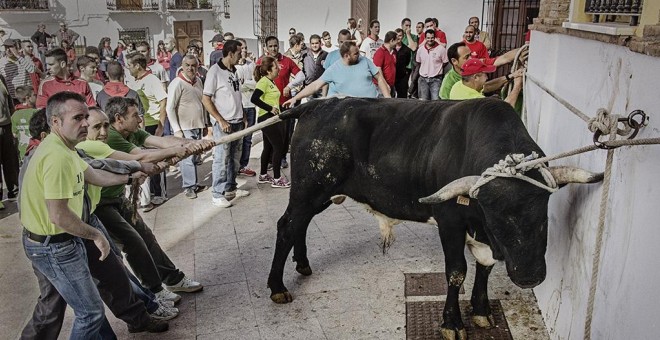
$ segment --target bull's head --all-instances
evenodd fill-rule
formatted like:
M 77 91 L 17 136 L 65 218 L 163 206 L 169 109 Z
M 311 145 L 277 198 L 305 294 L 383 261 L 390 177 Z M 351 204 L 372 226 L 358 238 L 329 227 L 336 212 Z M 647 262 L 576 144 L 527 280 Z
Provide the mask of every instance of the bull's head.
M 545 254 L 547 243 L 547 215 L 549 192 L 522 180 L 511 178 L 496 178 L 481 186 L 476 197 L 485 217 L 485 229 L 495 258 L 504 259 L 509 277 L 517 285 L 524 288 L 535 287 L 545 279 L 546 271 Z M 456 180 L 441 189 L 433 195 L 420 199 L 421 203 L 434 204 L 441 203 L 461 195 L 467 196 L 481 176 L 468 176 Z M 592 183 L 602 180 L 603 176 L 580 169 L 567 167 L 548 167 L 558 186 L 570 183 Z M 530 170 L 524 175 L 542 182 L 542 177 L 538 170 Z

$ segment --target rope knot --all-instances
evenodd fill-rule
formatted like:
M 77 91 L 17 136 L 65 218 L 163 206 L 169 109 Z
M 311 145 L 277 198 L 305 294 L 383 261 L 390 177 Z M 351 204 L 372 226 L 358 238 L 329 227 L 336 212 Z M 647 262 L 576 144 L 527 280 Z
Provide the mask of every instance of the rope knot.
M 588 123 L 588 128 L 592 133 L 600 132 L 601 135 L 609 135 L 615 128 L 617 134 L 621 136 L 626 136 L 631 133 L 632 129 L 628 124 L 624 124 L 622 129 L 618 128 L 618 124 L 620 121 L 620 117 L 617 115 L 613 115 L 609 113 L 606 109 L 600 107 L 594 117 L 589 119 Z

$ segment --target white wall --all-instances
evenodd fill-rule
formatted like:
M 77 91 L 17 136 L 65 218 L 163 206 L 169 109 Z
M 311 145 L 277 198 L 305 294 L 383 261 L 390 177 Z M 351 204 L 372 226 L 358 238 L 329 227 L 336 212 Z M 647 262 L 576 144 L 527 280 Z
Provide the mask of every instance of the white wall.
M 655 256 L 660 240 L 660 231 L 657 214 L 660 197 L 657 175 L 660 164 L 660 145 L 618 149 L 615 154 L 610 195 L 592 325 L 592 339 L 653 339 L 660 335 L 660 326 L 656 318 L 659 311 L 657 287 L 660 277 Z M 614 113 L 626 115 L 634 109 L 641 109 L 651 116 L 650 124 L 636 138 L 659 137 L 660 122 L 657 118 L 660 101 L 657 90 L 660 73 L 660 59 L 634 53 L 624 47 L 558 34 L 551 35 L 533 31 L 531 43 L 529 73 L 583 112 L 593 117 L 598 108 L 603 107 Z M 548 250 L 547 254 L 548 272 L 546 281 L 534 290 L 552 339 L 583 339 L 602 188 L 602 184 L 590 185 L 570 185 L 553 195 L 550 201 Z M 529 114 L 529 128 L 532 135 L 548 155 L 590 144 L 592 136 L 583 122 L 533 84 L 528 81 L 525 91 Z M 604 171 L 606 151 L 595 151 L 590 153 L 552 162 L 552 164 L 574 165 L 595 171 Z

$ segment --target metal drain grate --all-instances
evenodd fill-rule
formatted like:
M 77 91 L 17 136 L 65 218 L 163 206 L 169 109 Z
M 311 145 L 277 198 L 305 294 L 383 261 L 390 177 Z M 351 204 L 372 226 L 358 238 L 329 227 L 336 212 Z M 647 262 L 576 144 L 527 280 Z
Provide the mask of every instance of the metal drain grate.
M 430 272 L 428 273 L 405 273 L 405 296 L 432 296 L 447 295 L 448 286 L 444 272 Z M 461 286 L 459 293 L 464 295 L 464 290 Z
M 410 302 L 406 303 L 406 335 L 408 340 L 442 340 L 442 336 L 440 331 L 440 327 L 442 320 L 442 311 L 444 306 L 444 302 L 432 301 L 425 301 L 421 302 Z M 471 308 L 469 301 L 459 301 L 463 320 L 469 340 L 513 340 L 499 300 L 490 300 L 490 305 L 496 325 L 496 327 L 489 329 L 484 329 L 473 326 L 470 314 Z

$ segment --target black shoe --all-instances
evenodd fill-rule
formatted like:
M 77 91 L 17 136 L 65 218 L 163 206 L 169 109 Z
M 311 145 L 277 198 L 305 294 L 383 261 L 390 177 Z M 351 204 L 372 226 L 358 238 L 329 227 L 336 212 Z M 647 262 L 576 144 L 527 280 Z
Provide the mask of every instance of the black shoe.
M 128 325 L 128 329 L 129 333 L 142 333 L 140 332 L 159 333 L 166 332 L 169 328 L 169 322 L 162 320 L 158 320 L 150 317 L 146 323 L 141 327 L 133 327 L 130 325 Z

